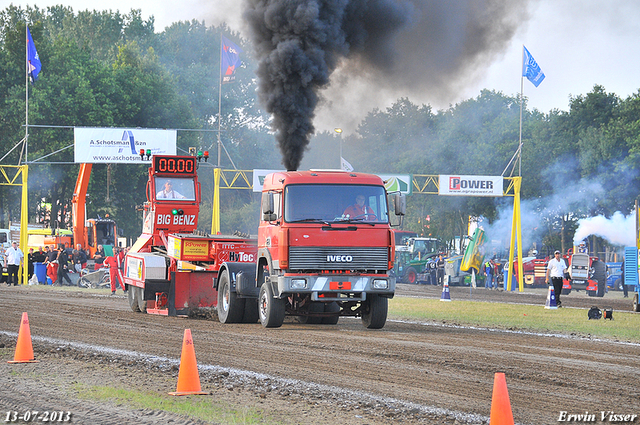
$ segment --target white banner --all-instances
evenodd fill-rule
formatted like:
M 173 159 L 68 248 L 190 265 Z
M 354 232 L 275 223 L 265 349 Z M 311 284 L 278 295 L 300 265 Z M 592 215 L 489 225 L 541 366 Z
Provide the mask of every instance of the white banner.
M 253 169 L 253 192 L 261 192 L 263 187 L 264 179 L 268 174 L 278 172 L 283 172 L 287 170 L 277 170 L 257 169 Z
M 406 195 L 410 195 L 412 192 L 412 176 L 408 174 L 377 174 L 385 183 L 385 189 L 389 192 L 399 192 Z
M 457 175 L 439 175 L 439 195 L 462 196 L 476 196 L 499 197 L 503 196 L 503 176 L 479 176 Z
M 143 162 L 139 153 L 141 149 L 150 150 L 152 155 L 176 155 L 177 130 L 126 128 L 108 128 L 74 127 L 74 162 L 79 163 L 126 163 Z

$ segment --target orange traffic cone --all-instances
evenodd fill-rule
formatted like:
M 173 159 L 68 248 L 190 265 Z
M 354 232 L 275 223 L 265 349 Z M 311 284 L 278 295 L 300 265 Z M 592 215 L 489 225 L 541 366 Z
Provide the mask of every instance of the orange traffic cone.
M 490 416 L 490 425 L 514 425 L 514 422 L 509 397 L 504 373 L 495 373 Z
M 34 357 L 30 332 L 30 330 L 27 312 L 23 312 L 15 353 L 13 361 L 8 361 L 8 363 L 30 363 L 37 362 Z
M 199 377 L 197 366 L 195 351 L 190 329 L 185 329 L 184 334 L 179 372 L 177 387 L 177 391 L 168 393 L 175 396 L 199 394 L 209 394 L 206 392 L 202 392 Z

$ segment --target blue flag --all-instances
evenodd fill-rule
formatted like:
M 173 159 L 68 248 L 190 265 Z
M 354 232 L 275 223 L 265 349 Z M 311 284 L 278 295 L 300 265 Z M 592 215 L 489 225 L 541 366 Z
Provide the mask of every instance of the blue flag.
M 29 29 L 27 28 L 27 45 L 28 57 L 27 55 L 28 63 L 28 74 L 32 83 L 38 79 L 38 75 L 40 71 L 42 66 L 36 49 Z
M 523 46 L 524 51 L 523 54 L 523 65 L 522 76 L 526 77 L 536 88 L 544 80 L 545 76 L 540 67 L 532 56 L 527 49 Z
M 229 83 L 235 81 L 235 71 L 241 64 L 240 55 L 243 51 L 236 45 L 221 35 L 221 42 L 222 46 L 221 57 L 221 65 L 222 83 Z

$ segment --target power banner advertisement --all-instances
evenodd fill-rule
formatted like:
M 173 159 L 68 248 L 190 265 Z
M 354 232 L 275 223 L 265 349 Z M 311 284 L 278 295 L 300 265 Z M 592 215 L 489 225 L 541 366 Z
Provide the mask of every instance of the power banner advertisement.
M 139 150 L 150 151 L 151 155 L 176 155 L 176 146 L 177 130 L 127 128 L 108 128 L 74 127 L 74 162 L 79 163 L 129 163 L 142 162 Z
M 475 196 L 498 197 L 503 196 L 503 176 L 480 176 L 458 175 L 439 175 L 439 195 L 458 196 Z

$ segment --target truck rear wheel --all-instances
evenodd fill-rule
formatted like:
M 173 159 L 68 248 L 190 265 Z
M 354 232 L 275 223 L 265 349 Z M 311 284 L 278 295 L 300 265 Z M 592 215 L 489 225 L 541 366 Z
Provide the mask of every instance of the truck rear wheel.
M 334 313 L 336 316 L 328 316 L 322 318 L 322 324 L 335 325 L 339 322 L 339 313 L 341 309 L 337 302 L 324 303 L 324 313 Z
M 323 317 L 311 316 L 299 316 L 299 322 L 303 324 L 319 324 L 323 323 Z M 325 309 L 324 303 L 318 302 L 311 302 L 307 311 L 311 314 L 318 313 L 324 313 Z
M 218 295 L 217 312 L 220 323 L 238 323 L 242 321 L 245 309 L 245 299 L 239 298 L 236 293 L 231 291 L 230 286 L 230 281 L 228 271 L 224 270 L 218 282 Z
M 128 289 L 127 294 L 128 302 L 130 307 L 133 312 L 140 312 L 139 304 L 138 299 L 137 287 L 133 286 L 129 286 L 129 291 Z
M 364 326 L 369 329 L 380 329 L 385 325 L 388 311 L 388 299 L 377 295 L 378 294 L 368 294 L 364 306 L 364 311 L 362 315 L 362 321 Z
M 259 321 L 258 300 L 254 298 L 245 299 L 245 306 L 244 313 L 242 321 L 244 323 L 255 323 Z
M 264 283 L 260 289 L 258 305 L 259 316 L 261 323 L 265 328 L 278 327 L 282 326 L 284 320 L 286 309 L 285 300 L 274 298 L 274 292 L 269 283 Z
M 597 286 L 596 297 L 603 297 L 605 293 L 606 287 L 606 266 L 604 262 L 600 261 L 595 261 L 592 265 L 594 269 L 593 278 L 597 282 Z

